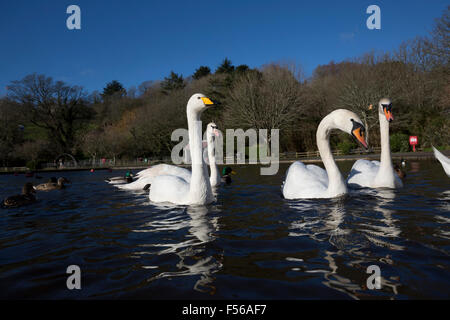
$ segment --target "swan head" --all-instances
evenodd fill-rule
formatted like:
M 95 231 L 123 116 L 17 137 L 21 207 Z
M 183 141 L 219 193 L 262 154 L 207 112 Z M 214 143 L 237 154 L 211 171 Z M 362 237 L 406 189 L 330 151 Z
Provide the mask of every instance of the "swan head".
M 394 120 L 392 112 L 392 103 L 390 99 L 388 98 L 384 98 L 379 101 L 379 113 L 385 116 L 387 121 L 390 122 Z
M 208 137 L 212 137 L 213 140 L 214 138 L 219 136 L 219 131 L 217 126 L 214 122 L 210 122 L 207 126 L 207 135 Z
M 367 149 L 368 147 L 365 138 L 365 128 L 361 120 L 357 114 L 351 111 L 344 109 L 338 109 L 329 114 L 333 120 L 334 124 L 334 127 L 353 136 L 357 141 Z
M 187 106 L 187 110 L 188 112 L 201 113 L 210 107 L 211 107 L 217 104 L 218 103 L 214 101 L 202 94 L 198 93 L 193 95 L 192 95 L 188 102 Z

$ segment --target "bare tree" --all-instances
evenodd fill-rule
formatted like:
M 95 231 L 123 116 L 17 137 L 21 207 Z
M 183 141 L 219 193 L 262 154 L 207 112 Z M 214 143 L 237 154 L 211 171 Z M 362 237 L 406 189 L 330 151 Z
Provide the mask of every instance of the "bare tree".
M 30 121 L 35 125 L 46 130 L 50 139 L 54 141 L 62 152 L 71 152 L 73 147 L 76 128 L 79 121 L 88 119 L 90 115 L 89 111 L 85 106 L 85 101 L 86 95 L 81 87 L 67 85 L 61 81 L 54 82 L 52 78 L 42 75 L 32 74 L 18 81 L 12 81 L 8 88 L 8 97 L 14 101 L 26 106 L 30 114 Z
M 227 97 L 224 118 L 226 124 L 231 127 L 251 128 L 260 129 L 268 129 L 269 133 L 271 129 L 278 129 L 282 130 L 287 128 L 292 124 L 301 105 L 300 94 L 300 84 L 290 70 L 277 64 L 272 64 L 264 67 L 261 72 L 253 70 L 242 73 L 235 81 Z M 270 134 L 267 140 L 270 147 Z

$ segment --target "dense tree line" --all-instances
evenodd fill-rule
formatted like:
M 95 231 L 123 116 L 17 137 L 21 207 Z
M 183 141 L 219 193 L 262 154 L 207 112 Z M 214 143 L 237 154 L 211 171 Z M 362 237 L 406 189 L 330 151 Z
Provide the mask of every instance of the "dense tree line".
M 318 66 L 310 78 L 305 79 L 297 65 L 272 63 L 253 69 L 244 64 L 236 66 L 227 58 L 213 71 L 207 66 L 201 66 L 187 78 L 173 71 L 161 81 L 147 81 L 127 91 L 119 81 L 113 79 L 101 92 L 86 93 L 81 87 L 54 80 L 44 75 L 32 74 L 20 80 L 11 81 L 5 98 L 0 99 L 0 166 L 23 164 L 29 161 L 52 161 L 60 153 L 69 153 L 78 158 L 130 158 L 169 155 L 174 144 L 170 138 L 173 129 L 186 127 L 185 110 L 186 102 L 193 93 L 201 92 L 223 103 L 220 107 L 209 110 L 203 117 L 204 125 L 213 119 L 223 131 L 228 128 L 280 129 L 281 151 L 303 151 L 316 150 L 315 131 L 320 120 L 333 109 L 346 108 L 357 112 L 365 123 L 372 146 L 379 146 L 377 104 L 379 99 L 388 95 L 393 101 L 395 120 L 392 124 L 393 149 L 404 150 L 408 148 L 407 135 L 417 135 L 423 148 L 431 145 L 448 146 L 450 139 L 450 107 L 449 30 L 450 26 L 449 7 L 435 24 L 434 28 L 428 37 L 420 37 L 404 42 L 394 52 L 377 53 L 373 52 L 342 62 Z M 356 146 L 346 135 L 337 135 L 331 142 L 339 147 L 348 148 Z

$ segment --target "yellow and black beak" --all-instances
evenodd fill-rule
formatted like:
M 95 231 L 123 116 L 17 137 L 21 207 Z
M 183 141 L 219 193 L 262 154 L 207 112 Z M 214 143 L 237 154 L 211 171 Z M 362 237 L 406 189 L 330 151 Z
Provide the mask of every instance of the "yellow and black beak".
M 219 105 L 220 103 L 216 101 L 206 97 L 203 97 L 201 98 L 203 102 L 206 106 L 210 106 Z
M 353 125 L 352 134 L 367 150 L 368 148 L 368 146 L 365 139 L 365 130 L 364 126 L 359 123 L 355 121 L 353 121 Z

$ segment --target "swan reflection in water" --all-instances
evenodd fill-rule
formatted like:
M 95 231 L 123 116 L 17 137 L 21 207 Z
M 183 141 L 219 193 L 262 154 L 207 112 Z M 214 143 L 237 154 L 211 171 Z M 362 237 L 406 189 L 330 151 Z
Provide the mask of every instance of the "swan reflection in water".
M 361 231 L 365 232 L 368 239 L 377 246 L 387 247 L 392 250 L 396 250 L 400 251 L 406 249 L 402 246 L 392 243 L 392 240 L 400 237 L 401 229 L 395 224 L 399 221 L 392 216 L 394 211 L 388 207 L 395 203 L 396 192 L 392 189 L 384 188 L 380 188 L 376 189 L 363 189 L 356 191 L 362 194 L 375 199 L 374 209 L 375 213 L 381 213 L 382 217 L 377 216 L 358 225 L 362 227 Z
M 374 212 L 370 212 L 368 217 L 364 212 L 352 210 L 348 212 L 345 206 L 348 196 L 317 201 L 293 201 L 288 203 L 289 207 L 299 213 L 300 219 L 291 223 L 289 232 L 289 236 L 307 236 L 319 242 L 328 242 L 331 246 L 329 250 L 324 250 L 323 261 L 329 268 L 318 268 L 317 262 L 305 261 L 305 273 L 322 273 L 325 280 L 322 284 L 349 295 L 356 300 L 365 295 L 370 294 L 370 290 L 367 290 L 365 280 L 363 284 L 360 279 L 347 278 L 342 274 L 353 274 L 344 270 L 352 267 L 360 269 L 364 279 L 367 279 L 366 266 L 373 264 L 379 265 L 382 269 L 382 263 L 393 264 L 392 257 L 388 255 L 383 257 L 369 256 L 370 252 L 366 250 L 372 245 L 389 248 L 393 250 L 404 250 L 404 247 L 392 243 L 393 239 L 398 238 L 401 232 L 396 224 L 397 220 L 392 217 L 394 212 L 387 207 L 395 200 L 395 191 L 388 189 L 364 189 L 357 192 L 369 193 L 371 197 L 375 196 L 376 203 Z M 390 289 L 394 295 L 398 294 L 398 281 L 393 282 L 394 279 L 387 279 L 382 276 L 381 282 L 383 290 Z M 342 261 L 348 256 L 351 261 Z M 299 270 L 297 267 L 292 270 Z M 338 273 L 338 268 L 342 269 Z
M 174 254 L 179 257 L 179 261 L 176 265 L 177 271 L 166 271 L 158 273 L 147 280 L 149 282 L 159 279 L 165 278 L 189 276 L 194 276 L 199 275 L 200 279 L 194 284 L 194 289 L 198 291 L 214 294 L 216 289 L 212 284 L 215 279 L 212 275 L 222 269 L 222 263 L 210 254 L 208 254 L 206 246 L 215 239 L 214 235 L 219 229 L 217 217 L 211 217 L 211 211 L 215 211 L 214 207 L 197 206 L 177 207 L 167 212 L 167 207 L 158 206 L 159 210 L 164 209 L 167 213 L 164 217 L 158 216 L 153 220 L 144 224 L 139 230 L 133 230 L 137 232 L 164 233 L 178 231 L 186 229 L 179 240 L 174 236 L 169 236 L 170 238 L 165 244 L 161 242 L 141 245 L 146 251 L 135 252 L 135 257 L 140 257 L 143 255 L 169 255 Z M 162 269 L 161 266 L 144 266 L 145 269 Z M 161 234 L 157 238 L 161 239 Z
M 443 191 L 437 199 L 440 203 L 439 208 L 442 212 L 443 210 L 443 215 L 439 215 L 437 214 L 435 215 L 435 219 L 440 225 L 444 225 L 446 227 L 439 228 L 435 228 L 435 232 L 434 235 L 441 238 L 450 239 L 450 227 L 449 229 L 450 223 L 450 218 L 448 214 L 449 211 L 450 213 L 450 190 L 445 190 L 447 191 Z

